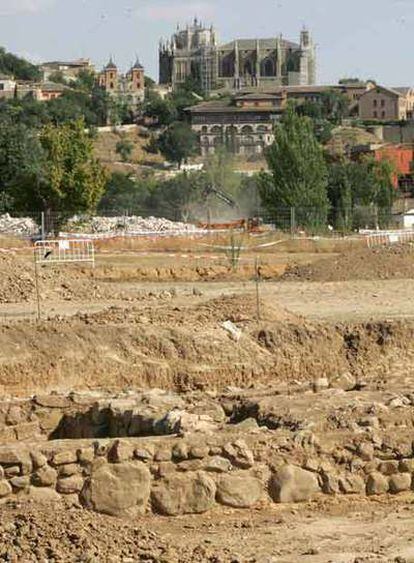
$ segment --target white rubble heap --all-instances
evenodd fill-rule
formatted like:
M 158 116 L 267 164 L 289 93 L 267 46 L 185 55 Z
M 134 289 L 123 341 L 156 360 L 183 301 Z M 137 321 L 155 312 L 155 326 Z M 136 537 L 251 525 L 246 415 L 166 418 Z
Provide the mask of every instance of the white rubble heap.
M 99 236 L 111 236 L 119 233 L 133 235 L 168 234 L 175 235 L 200 232 L 200 229 L 191 223 L 175 222 L 164 218 L 132 216 L 103 217 L 99 216 L 90 217 L 80 216 L 75 216 L 66 223 L 64 236 L 72 234 L 81 234 Z M 26 217 L 16 218 L 7 213 L 0 216 L 0 234 L 4 234 L 22 236 L 31 236 L 39 233 L 40 228 L 33 219 Z
M 67 227 L 70 231 L 83 232 L 94 234 L 115 234 L 121 232 L 126 232 L 132 235 L 166 233 L 176 234 L 196 232 L 200 230 L 193 224 L 188 223 L 176 222 L 164 218 L 133 216 L 101 217 L 97 216 L 86 219 L 76 216 L 67 222 Z
M 0 216 L 0 234 L 7 234 L 28 236 L 38 233 L 39 228 L 35 221 L 29 217 L 22 217 L 16 218 L 9 216 L 11 215 L 7 213 Z

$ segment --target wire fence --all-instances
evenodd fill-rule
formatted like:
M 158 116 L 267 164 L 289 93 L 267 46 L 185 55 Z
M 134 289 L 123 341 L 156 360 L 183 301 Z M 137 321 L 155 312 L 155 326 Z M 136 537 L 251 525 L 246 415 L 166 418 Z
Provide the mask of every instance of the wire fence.
M 88 237 L 96 239 L 124 236 L 129 237 L 156 236 L 185 236 L 220 230 L 256 230 L 279 231 L 293 238 L 301 236 L 318 236 L 335 237 L 354 236 L 369 231 L 377 231 L 410 230 L 414 229 L 414 210 L 406 213 L 394 213 L 371 206 L 346 209 L 332 209 L 321 212 L 318 208 L 302 207 L 281 207 L 270 210 L 256 209 L 251 215 L 236 212 L 221 216 L 194 216 L 188 211 L 177 208 L 161 209 L 122 209 L 101 210 L 93 214 L 83 212 L 72 214 L 57 212 L 48 212 L 12 213 L 0 211 L 0 237 L 14 236 L 34 241 L 60 237 L 65 238 Z

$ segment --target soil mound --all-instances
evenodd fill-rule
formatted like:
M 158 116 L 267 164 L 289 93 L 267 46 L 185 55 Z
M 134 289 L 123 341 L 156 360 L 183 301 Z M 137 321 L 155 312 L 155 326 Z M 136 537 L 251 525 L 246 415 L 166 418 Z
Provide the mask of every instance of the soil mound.
M 367 280 L 408 279 L 414 278 L 414 249 L 412 245 L 396 245 L 394 246 L 349 251 L 334 258 L 323 258 L 312 264 L 304 265 L 293 264 L 289 266 L 281 279 L 287 280 L 329 282 L 358 280 Z
M 194 304 L 186 306 L 171 306 L 170 300 L 171 296 L 167 290 L 153 295 L 153 301 L 144 298 L 141 304 L 126 308 L 115 306 L 96 313 L 82 313 L 75 315 L 77 319 L 93 324 L 101 325 L 110 323 L 134 325 L 136 324 L 157 325 L 164 327 L 191 327 L 198 328 L 217 327 L 225 321 L 230 321 L 243 327 L 257 322 L 259 313 L 260 321 L 277 322 L 300 323 L 301 318 L 268 299 L 259 298 L 259 310 L 256 296 L 251 294 L 239 295 L 223 295 L 200 304 Z
M 80 267 L 76 265 L 69 265 L 62 269 L 51 266 L 39 268 L 39 290 L 43 299 L 53 298 L 68 301 L 79 301 L 92 298 L 114 298 L 113 293 L 102 285 L 97 283 L 94 277 L 94 273 L 90 268 Z M 36 296 L 36 285 L 34 264 L 26 259 L 10 254 L 0 255 L 0 303 L 16 303 L 34 301 Z

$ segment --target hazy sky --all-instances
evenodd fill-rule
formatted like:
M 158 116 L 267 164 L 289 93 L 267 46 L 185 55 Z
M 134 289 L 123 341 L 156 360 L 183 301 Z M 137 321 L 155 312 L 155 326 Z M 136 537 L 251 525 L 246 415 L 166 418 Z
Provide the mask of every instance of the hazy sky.
M 9 50 L 26 56 L 36 61 L 56 59 L 68 59 L 88 56 L 100 67 L 108 58 L 111 52 L 120 67 L 127 67 L 138 53 L 150 76 L 158 77 L 157 51 L 159 38 L 170 36 L 178 22 L 185 23 L 197 15 L 207 23 L 214 23 L 218 31 L 220 40 L 248 37 L 271 37 L 282 33 L 287 39 L 296 40 L 304 23 L 311 29 L 318 47 L 319 68 L 318 77 L 320 83 L 333 83 L 343 76 L 357 76 L 376 79 L 389 86 L 414 85 L 413 42 L 414 20 L 414 0 L 289 0 L 0 0 L 1 43 Z

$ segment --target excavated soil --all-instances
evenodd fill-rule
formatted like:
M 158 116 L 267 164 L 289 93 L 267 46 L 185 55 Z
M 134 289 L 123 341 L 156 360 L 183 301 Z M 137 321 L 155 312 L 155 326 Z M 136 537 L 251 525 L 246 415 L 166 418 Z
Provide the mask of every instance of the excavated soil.
M 253 284 L 245 283 L 250 269 L 233 283 L 189 285 L 171 282 L 185 279 L 203 281 L 237 279 L 236 273 L 218 269 L 183 266 L 144 268 L 139 262 L 125 269 L 101 265 L 93 272 L 87 268 L 41 269 L 41 294 L 45 317 L 39 322 L 6 318 L 0 325 L 0 392 L 2 396 L 0 434 L 10 447 L 54 452 L 56 448 L 78 451 L 85 439 L 98 455 L 107 440 L 154 440 L 164 455 L 168 440 L 191 441 L 197 446 L 184 461 L 156 455 L 149 464 L 153 484 L 168 482 L 169 471 L 183 478 L 201 469 L 237 438 L 250 446 L 255 466 L 230 472 L 228 476 L 249 475 L 264 464 L 271 473 L 283 462 L 319 475 L 324 493 L 300 505 L 259 502 L 241 510 L 221 503 L 204 513 L 164 518 L 148 510 L 146 515 L 120 519 L 88 511 L 78 494 L 60 494 L 59 501 L 49 506 L 25 499 L 26 470 L 3 456 L 0 466 L 0 560 L 14 562 L 61 562 L 260 563 L 328 563 L 407 563 L 414 560 L 413 528 L 414 451 L 413 447 L 414 315 L 406 304 L 413 289 L 407 279 L 414 278 L 413 256 L 410 245 L 374 250 L 360 250 L 318 260 L 310 266 L 290 266 L 282 282 L 262 285 L 258 304 Z M 0 300 L 6 313 L 35 301 L 34 270 L 29 260 L 8 254 L 0 257 Z M 208 426 L 201 432 L 184 426 L 177 435 L 175 427 L 162 436 L 147 433 L 148 420 L 173 421 L 180 412 L 185 420 Z M 370 474 L 387 487 L 380 494 L 371 496 L 366 485 Z M 76 470 L 72 460 L 59 475 L 59 484 Z M 102 433 L 111 411 L 113 426 L 109 434 Z M 146 427 L 133 433 L 131 428 L 140 421 Z M 141 283 L 156 279 L 169 285 Z M 215 443 L 203 452 L 203 443 Z M 97 468 L 104 460 L 95 459 Z
M 344 253 L 336 257 L 327 257 L 307 265 L 290 264 L 281 279 L 288 281 L 316 281 L 329 282 L 355 280 L 378 280 L 401 279 L 414 279 L 414 253 L 412 245 L 395 245 L 386 247 L 356 250 Z
M 3 393 L 28 394 L 44 390 L 93 389 L 97 388 L 120 389 L 137 386 L 146 386 L 180 390 L 197 389 L 221 389 L 228 385 L 246 386 L 296 380 L 310 380 L 349 371 L 361 377 L 377 376 L 401 368 L 410 369 L 413 353 L 412 343 L 414 322 L 402 321 L 349 324 L 314 323 L 290 313 L 267 298 L 261 298 L 260 305 L 263 317 L 258 321 L 255 295 L 230 295 L 188 305 L 178 305 L 162 299 L 126 308 L 114 307 L 95 313 L 80 313 L 72 317 L 54 318 L 34 324 L 22 321 L 0 327 L 0 388 Z M 222 325 L 230 320 L 241 333 L 239 340 Z

